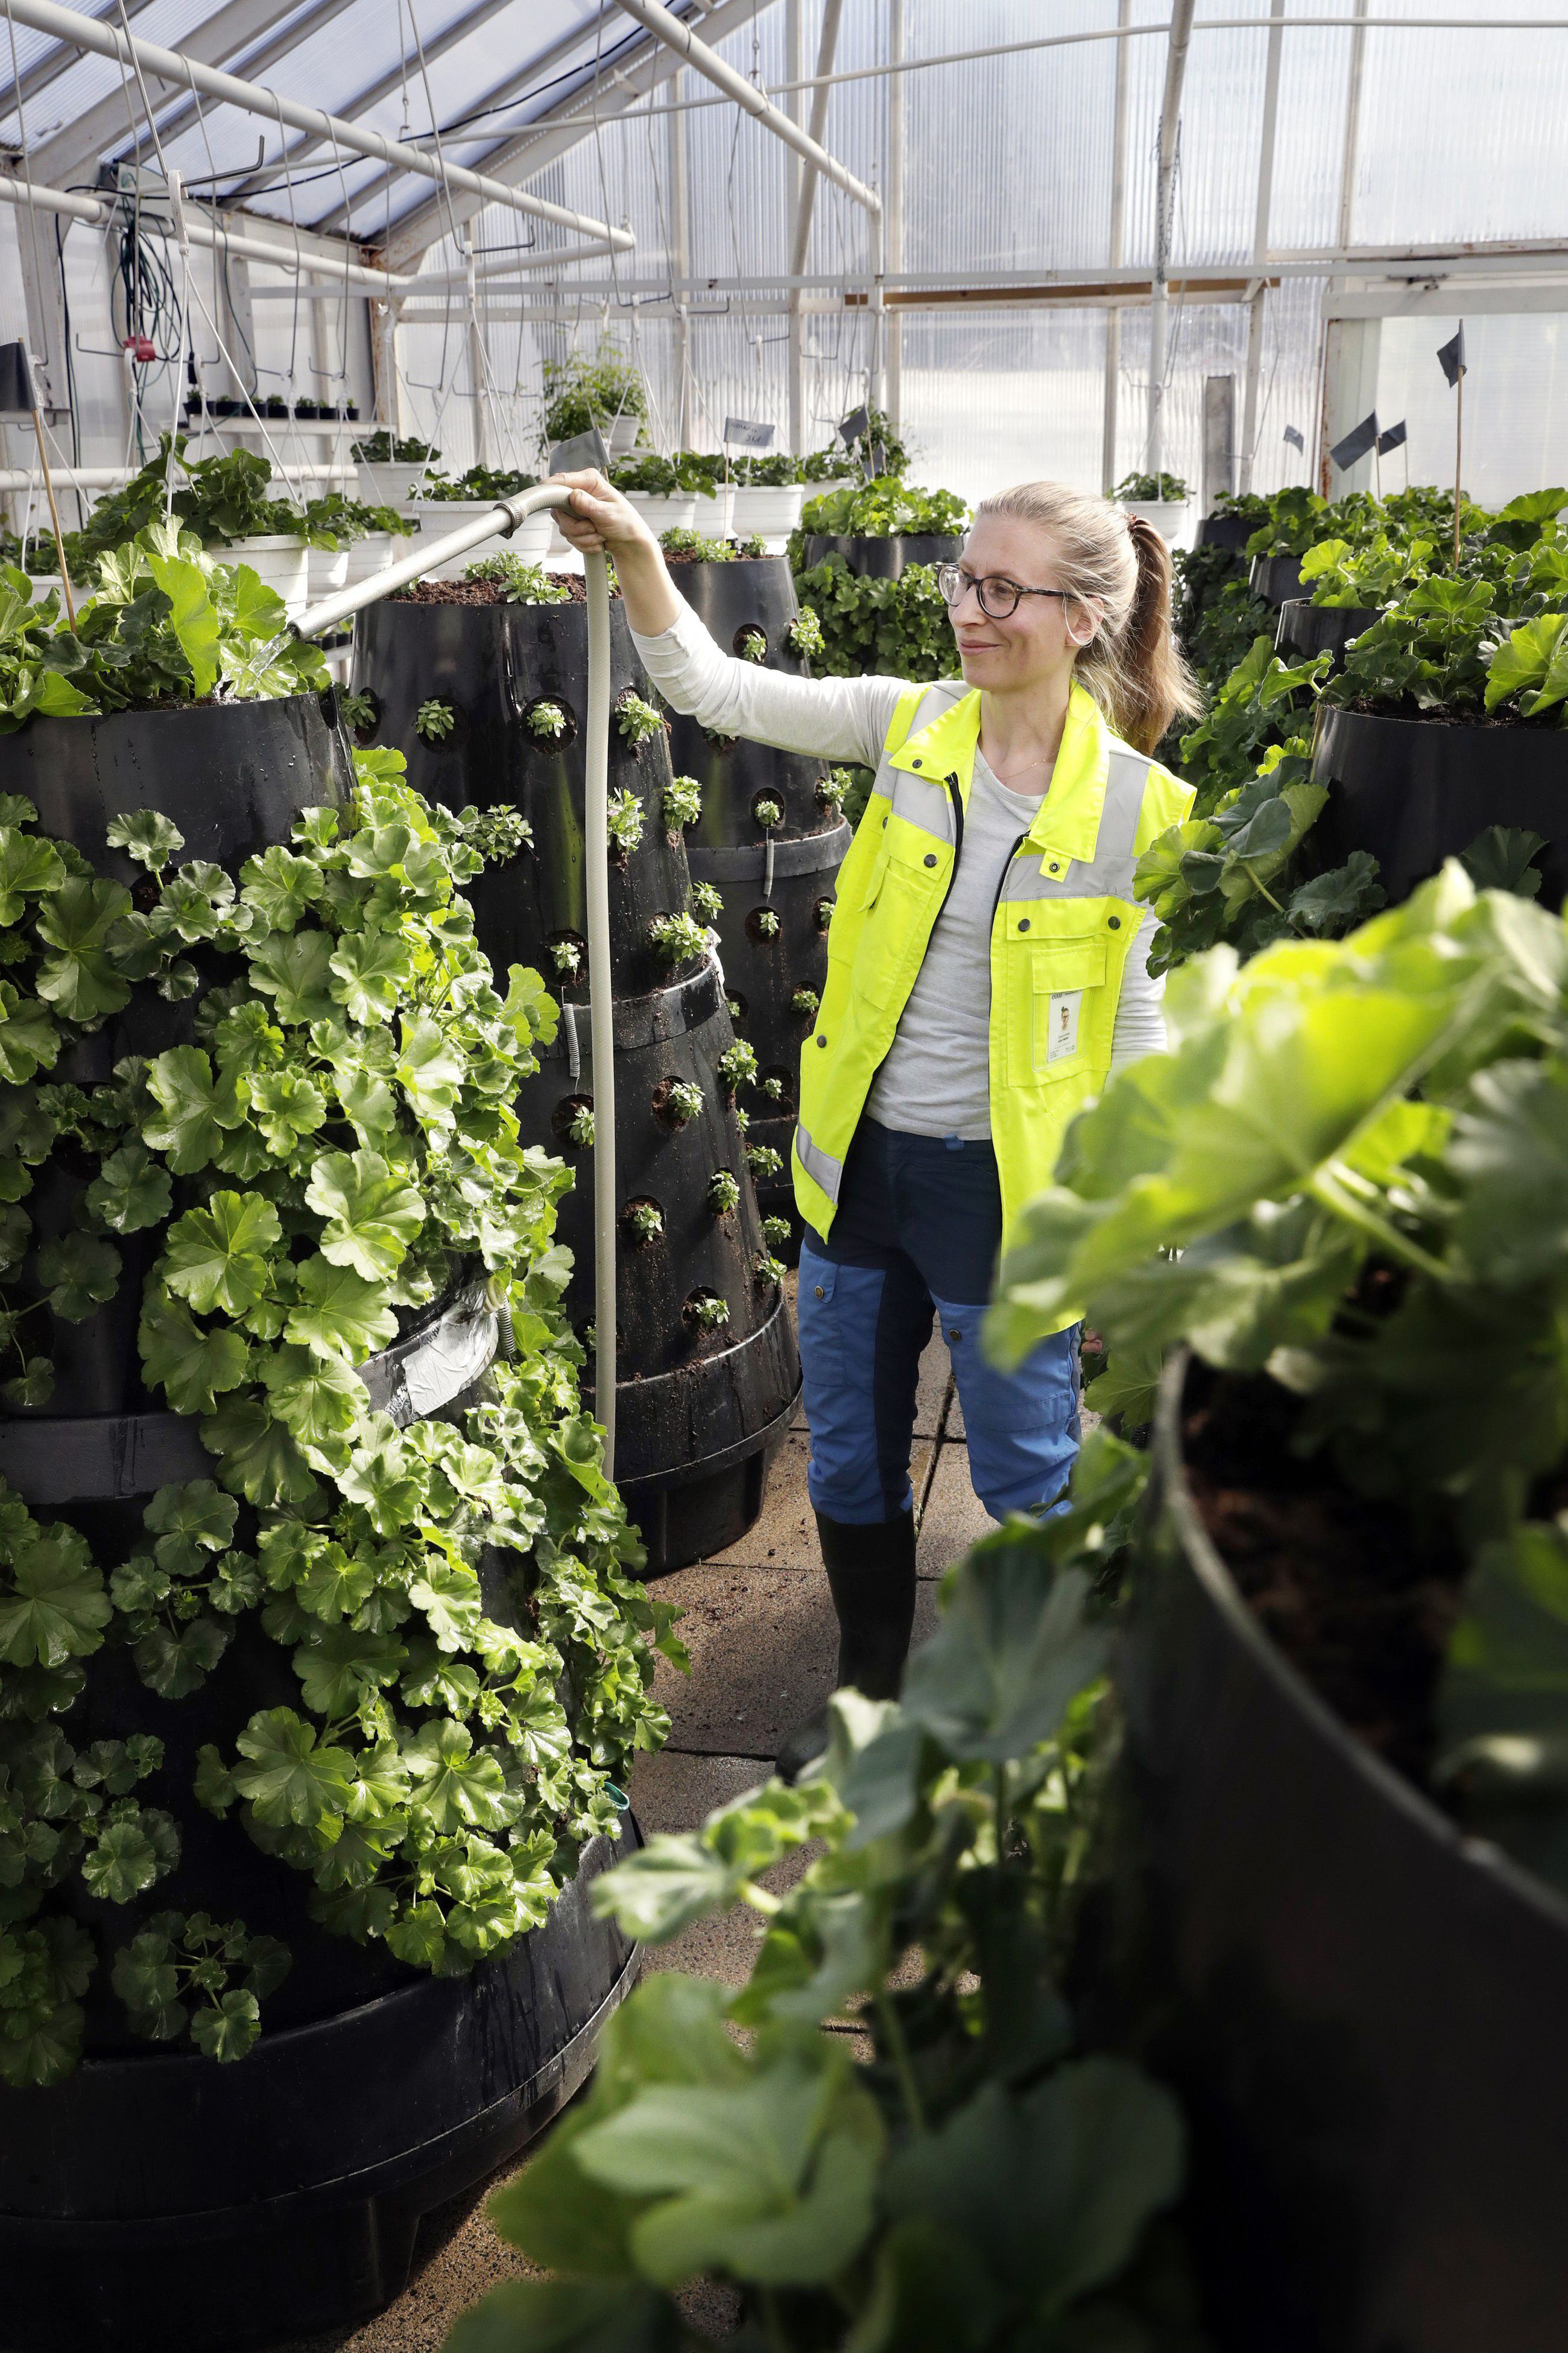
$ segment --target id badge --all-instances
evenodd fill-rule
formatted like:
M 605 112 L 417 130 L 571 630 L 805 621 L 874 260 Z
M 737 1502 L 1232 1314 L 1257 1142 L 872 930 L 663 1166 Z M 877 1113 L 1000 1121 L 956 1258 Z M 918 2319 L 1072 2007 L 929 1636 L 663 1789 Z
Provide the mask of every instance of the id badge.
M 1076 990 L 1051 994 L 1049 998 L 1047 1064 L 1075 1056 L 1079 1050 L 1079 1033 L 1083 991 Z

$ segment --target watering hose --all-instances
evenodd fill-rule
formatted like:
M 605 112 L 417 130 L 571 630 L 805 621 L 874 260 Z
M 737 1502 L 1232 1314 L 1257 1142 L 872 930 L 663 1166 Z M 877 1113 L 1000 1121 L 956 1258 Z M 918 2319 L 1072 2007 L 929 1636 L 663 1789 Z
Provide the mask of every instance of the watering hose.
M 595 1116 L 594 1167 L 595 1255 L 595 1409 L 605 1431 L 605 1469 L 614 1477 L 616 1346 L 616 1150 L 614 1034 L 609 943 L 607 796 L 610 665 L 608 575 L 603 554 L 584 557 L 588 630 L 588 707 L 585 746 L 586 913 Z M 308 608 L 292 626 L 299 638 L 315 638 L 369 605 L 490 538 L 508 537 L 531 512 L 569 505 L 571 491 L 547 482 L 506 500 L 420 550 Z

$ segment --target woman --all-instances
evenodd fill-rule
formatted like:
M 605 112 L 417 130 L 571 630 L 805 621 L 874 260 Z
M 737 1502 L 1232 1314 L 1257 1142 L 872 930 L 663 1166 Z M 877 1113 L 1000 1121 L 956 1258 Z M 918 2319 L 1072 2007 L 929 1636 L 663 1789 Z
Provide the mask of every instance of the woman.
M 638 653 L 660 694 L 713 733 L 876 768 L 875 788 L 839 875 L 824 1000 L 803 1054 L 793 1177 L 807 1231 L 799 1263 L 799 1330 L 811 1453 L 808 1484 L 840 1632 L 839 1679 L 877 1698 L 898 1691 L 916 1599 L 910 1468 L 918 1360 L 938 1314 L 955 1368 L 974 1488 L 992 1516 L 1048 1511 L 1062 1494 L 1079 1442 L 1078 1329 L 1058 1331 L 1009 1375 L 984 1361 L 980 1332 L 998 1257 L 1024 1204 L 1051 1178 L 1068 1121 L 1122 1062 L 1163 1046 L 1161 987 L 1146 969 L 1153 921 L 1131 896 L 1134 862 L 1159 833 L 1186 816 L 1192 793 L 1147 756 L 1173 715 L 1199 706 L 1170 634 L 1170 557 L 1153 528 L 1106 501 L 1049 482 L 1025 485 L 981 502 L 960 563 L 940 570 L 963 679 L 925 687 L 878 677 L 806 681 L 724 655 L 675 588 L 657 543 L 631 506 L 595 473 L 578 473 L 561 527 L 577 548 L 612 554 Z M 823 1746 L 825 1716 L 791 1733 L 779 1768 L 795 1772 Z

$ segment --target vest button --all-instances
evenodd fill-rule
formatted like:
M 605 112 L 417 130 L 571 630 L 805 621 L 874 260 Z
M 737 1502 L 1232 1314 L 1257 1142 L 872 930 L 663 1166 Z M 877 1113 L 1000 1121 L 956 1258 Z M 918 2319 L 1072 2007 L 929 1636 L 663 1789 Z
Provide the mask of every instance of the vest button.
M 1108 919 L 1109 928 L 1114 929 L 1121 928 L 1121 919 L 1113 915 Z
M 1024 918 L 1019 920 L 1017 929 L 1020 934 L 1026 933 L 1030 928 L 1029 919 Z
M 816 1042 L 818 1048 L 826 1048 L 828 1042 L 825 1035 L 819 1035 L 816 1039 Z
M 1049 871 L 1053 874 L 1059 872 L 1059 864 L 1054 861 L 1049 864 Z
M 819 1285 L 815 1287 L 815 1295 L 816 1299 L 821 1300 L 825 1297 L 825 1288 Z
M 923 862 L 926 868 L 934 868 L 938 861 L 935 854 L 926 854 Z
M 920 769 L 923 766 L 923 763 L 921 759 L 917 757 L 911 761 L 911 767 L 915 769 Z

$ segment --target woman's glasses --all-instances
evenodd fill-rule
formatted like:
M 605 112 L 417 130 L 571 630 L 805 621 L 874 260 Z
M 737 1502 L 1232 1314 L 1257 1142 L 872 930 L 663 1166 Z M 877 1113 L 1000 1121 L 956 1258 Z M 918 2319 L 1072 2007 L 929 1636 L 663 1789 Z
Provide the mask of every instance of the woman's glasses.
M 973 587 L 982 612 L 988 617 L 1001 619 L 1013 616 L 1022 596 L 1065 597 L 1068 593 L 1059 590 L 1023 586 L 1002 575 L 977 576 L 952 563 L 936 566 L 937 586 L 945 605 L 951 608 L 959 605 L 967 592 Z

